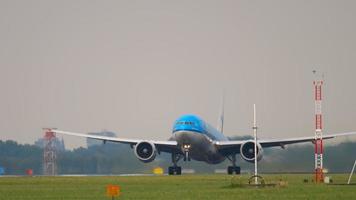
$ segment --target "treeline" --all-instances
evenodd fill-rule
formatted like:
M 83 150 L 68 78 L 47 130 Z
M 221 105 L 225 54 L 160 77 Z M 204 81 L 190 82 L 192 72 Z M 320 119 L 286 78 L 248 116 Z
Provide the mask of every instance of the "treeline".
M 43 153 L 42 149 L 34 145 L 30 145 L 26 144 L 25 145 L 21 145 L 14 141 L 9 140 L 7 141 L 0 141 L 0 167 L 5 168 L 5 174 L 25 174 L 25 169 L 33 169 L 35 174 L 41 174 Z
M 87 148 L 80 148 L 69 151 L 59 152 L 57 158 L 58 174 L 112 174 L 135 173 L 150 173 L 154 167 L 160 166 L 165 169 L 171 165 L 170 159 L 170 155 L 165 153 L 158 154 L 154 161 L 146 164 L 139 161 L 135 156 L 133 151 L 129 145 L 108 143 L 104 145 L 94 146 Z M 305 144 L 303 145 L 289 146 L 284 150 L 276 148 L 265 149 L 263 158 L 259 165 L 260 171 L 265 172 L 312 172 L 314 167 L 314 149 L 312 144 Z M 43 150 L 35 145 L 19 144 L 13 141 L 0 141 L 0 167 L 5 168 L 5 174 L 10 175 L 20 175 L 25 174 L 26 169 L 33 169 L 34 174 L 42 174 Z M 331 172 L 349 172 L 356 157 L 356 142 L 345 142 L 334 146 L 325 146 L 324 166 Z M 187 162 L 180 161 L 179 164 L 185 169 L 193 169 L 198 173 L 210 173 L 217 169 L 224 169 L 231 164 L 227 161 L 217 165 L 209 165 L 205 163 L 192 161 Z M 253 164 L 243 161 L 238 155 L 238 163 L 244 172 L 253 170 Z

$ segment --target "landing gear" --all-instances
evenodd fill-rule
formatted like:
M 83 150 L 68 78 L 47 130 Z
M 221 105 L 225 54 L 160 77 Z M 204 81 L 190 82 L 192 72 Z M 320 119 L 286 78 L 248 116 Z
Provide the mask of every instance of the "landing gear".
M 172 166 L 168 168 L 168 174 L 171 175 L 181 175 L 181 167 L 176 166 Z
M 227 171 L 229 175 L 234 174 L 240 174 L 241 172 L 241 168 L 236 166 L 228 166 L 228 167 Z
M 180 154 L 172 153 L 172 158 L 173 166 L 170 166 L 168 169 L 168 174 L 171 175 L 181 175 L 181 167 L 177 166 L 177 162 L 182 158 L 182 155 Z
M 189 155 L 189 151 L 185 151 L 184 154 L 184 159 L 182 160 L 187 161 L 191 161 L 191 159 Z
M 184 161 L 191 161 L 191 159 L 189 153 L 191 146 L 190 144 L 184 144 L 183 147 L 184 157 Z
M 228 166 L 227 171 L 228 174 L 240 174 L 241 172 L 241 168 L 237 166 L 236 165 L 236 154 L 226 157 L 232 162 L 232 166 Z

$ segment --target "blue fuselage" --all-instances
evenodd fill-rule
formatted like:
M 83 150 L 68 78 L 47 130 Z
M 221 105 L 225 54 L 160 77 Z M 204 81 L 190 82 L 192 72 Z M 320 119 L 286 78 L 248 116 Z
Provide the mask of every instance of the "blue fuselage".
M 182 152 L 189 150 L 189 156 L 193 159 L 199 161 L 203 161 L 211 164 L 215 164 L 220 163 L 225 160 L 225 156 L 221 155 L 218 151 L 214 143 L 214 142 L 219 141 L 227 141 L 228 139 L 220 132 L 214 128 L 197 116 L 193 115 L 183 115 L 175 121 L 172 132 L 173 133 L 172 140 L 176 140 L 181 148 Z M 186 148 L 189 147 L 189 149 Z

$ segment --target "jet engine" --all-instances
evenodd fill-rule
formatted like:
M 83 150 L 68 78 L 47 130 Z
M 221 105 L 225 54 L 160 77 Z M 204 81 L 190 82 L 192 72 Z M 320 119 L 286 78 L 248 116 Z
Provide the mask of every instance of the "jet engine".
M 143 141 L 136 144 L 134 150 L 136 157 L 141 161 L 146 163 L 150 162 L 154 160 L 156 156 L 156 149 L 155 145 L 149 142 Z
M 255 160 L 254 149 L 255 141 L 254 143 L 253 139 L 242 144 L 240 148 L 240 152 L 241 156 L 245 161 L 250 162 L 254 162 Z M 260 161 L 262 159 L 263 155 L 262 156 L 263 152 L 262 146 L 258 143 L 257 144 L 257 161 Z

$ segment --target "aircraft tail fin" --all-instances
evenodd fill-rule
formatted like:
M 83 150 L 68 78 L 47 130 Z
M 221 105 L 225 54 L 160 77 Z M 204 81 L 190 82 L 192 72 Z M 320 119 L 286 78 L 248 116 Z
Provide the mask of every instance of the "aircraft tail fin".
M 222 95 L 220 113 L 218 120 L 217 126 L 217 130 L 222 133 L 223 133 L 224 125 L 224 92 Z

